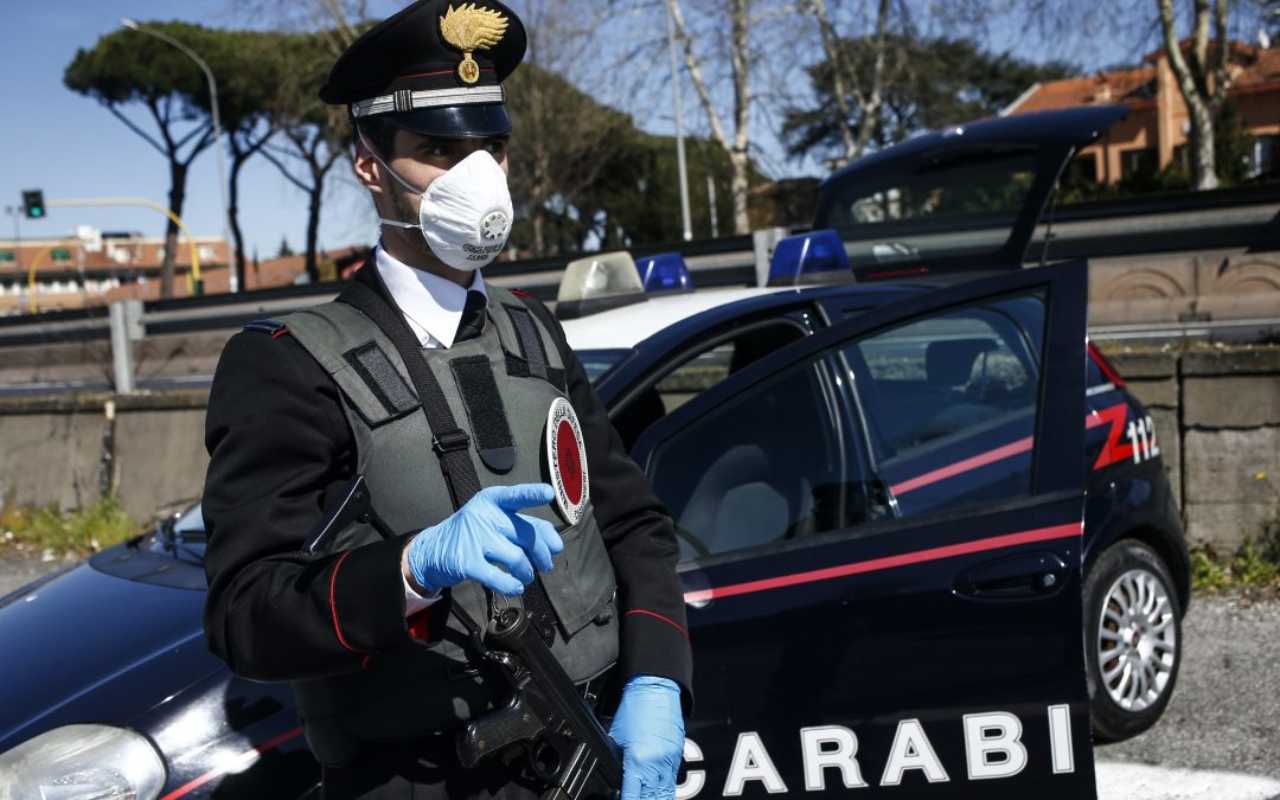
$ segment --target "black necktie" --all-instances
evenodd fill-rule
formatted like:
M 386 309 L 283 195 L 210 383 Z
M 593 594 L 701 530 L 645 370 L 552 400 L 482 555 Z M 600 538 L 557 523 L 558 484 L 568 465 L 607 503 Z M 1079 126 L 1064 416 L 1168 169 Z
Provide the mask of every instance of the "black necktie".
M 468 290 L 456 337 L 455 342 L 465 341 L 480 335 L 484 329 L 486 300 L 485 295 L 478 291 Z

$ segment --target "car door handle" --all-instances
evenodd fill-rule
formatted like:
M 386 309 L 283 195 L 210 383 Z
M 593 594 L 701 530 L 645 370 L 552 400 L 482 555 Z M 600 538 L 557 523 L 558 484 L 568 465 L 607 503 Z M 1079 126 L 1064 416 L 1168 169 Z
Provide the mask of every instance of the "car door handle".
M 1011 600 L 1054 596 L 1066 585 L 1069 573 L 1067 565 L 1056 553 L 1045 551 L 1016 555 L 985 562 L 964 572 L 956 579 L 955 590 L 957 594 L 974 599 L 987 600 Z

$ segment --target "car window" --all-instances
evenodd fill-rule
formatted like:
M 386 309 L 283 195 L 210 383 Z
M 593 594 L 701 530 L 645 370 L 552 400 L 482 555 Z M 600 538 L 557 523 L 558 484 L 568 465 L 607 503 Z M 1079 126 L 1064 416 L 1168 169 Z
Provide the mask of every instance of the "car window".
M 690 349 L 668 366 L 667 370 L 626 401 L 613 415 L 613 423 L 628 450 L 645 430 L 692 399 L 712 388 L 728 377 L 782 347 L 804 337 L 805 331 L 799 324 L 787 319 L 774 319 L 745 327 L 724 336 L 710 338 L 705 347 Z
M 1036 175 L 1036 156 L 1034 148 L 985 149 L 980 153 L 951 154 L 942 162 L 924 156 L 917 171 L 877 181 L 859 181 L 833 187 L 834 198 L 819 226 L 835 228 L 843 238 L 853 266 L 917 263 L 933 255 L 993 254 L 1009 239 L 1014 220 L 1025 202 Z
M 951 311 L 890 328 L 847 345 L 843 351 L 851 370 L 880 474 L 905 515 L 963 502 L 1001 499 L 1029 493 L 1032 444 L 1038 397 L 1038 343 L 1043 340 L 1044 302 L 1040 296 L 1022 296 Z
M 605 349 L 603 350 L 577 350 L 576 354 L 589 381 L 595 385 L 601 378 L 634 351 L 627 349 Z
M 842 432 L 830 404 L 818 362 L 809 362 L 788 368 L 726 401 L 715 406 L 658 442 L 646 464 L 651 483 L 681 530 L 682 557 L 711 555 L 842 528 L 865 519 L 867 514 L 860 492 L 862 472 L 843 443 Z

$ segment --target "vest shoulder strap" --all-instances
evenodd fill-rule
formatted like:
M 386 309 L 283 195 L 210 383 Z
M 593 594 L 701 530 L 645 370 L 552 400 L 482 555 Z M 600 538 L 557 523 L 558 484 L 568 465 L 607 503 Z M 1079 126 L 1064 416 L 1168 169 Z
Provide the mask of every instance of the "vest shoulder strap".
M 372 427 L 413 412 L 419 404 L 408 377 L 407 369 L 396 350 L 377 327 L 363 314 L 343 303 L 329 302 L 285 316 L 280 320 L 305 349 L 317 360 L 344 392 L 363 419 Z
M 563 388 L 565 384 L 564 377 L 564 361 L 546 321 L 534 310 L 534 304 L 508 290 L 490 286 L 489 291 L 506 320 L 499 320 L 499 328 L 505 335 L 510 328 L 510 337 L 514 339 L 518 351 L 509 352 L 508 371 L 515 376 L 536 376 Z

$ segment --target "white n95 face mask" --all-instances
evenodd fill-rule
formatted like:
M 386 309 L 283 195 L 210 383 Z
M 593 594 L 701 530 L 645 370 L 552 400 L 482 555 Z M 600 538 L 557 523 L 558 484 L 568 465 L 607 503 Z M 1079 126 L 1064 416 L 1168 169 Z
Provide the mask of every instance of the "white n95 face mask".
M 380 218 L 382 224 L 409 229 L 419 229 L 432 253 L 449 266 L 459 270 L 474 271 L 492 262 L 505 246 L 513 224 L 513 207 L 505 172 L 487 150 L 476 150 L 430 184 L 425 192 L 413 186 L 388 166 L 366 141 L 366 146 L 388 173 L 407 190 L 420 195 L 418 224 Z

